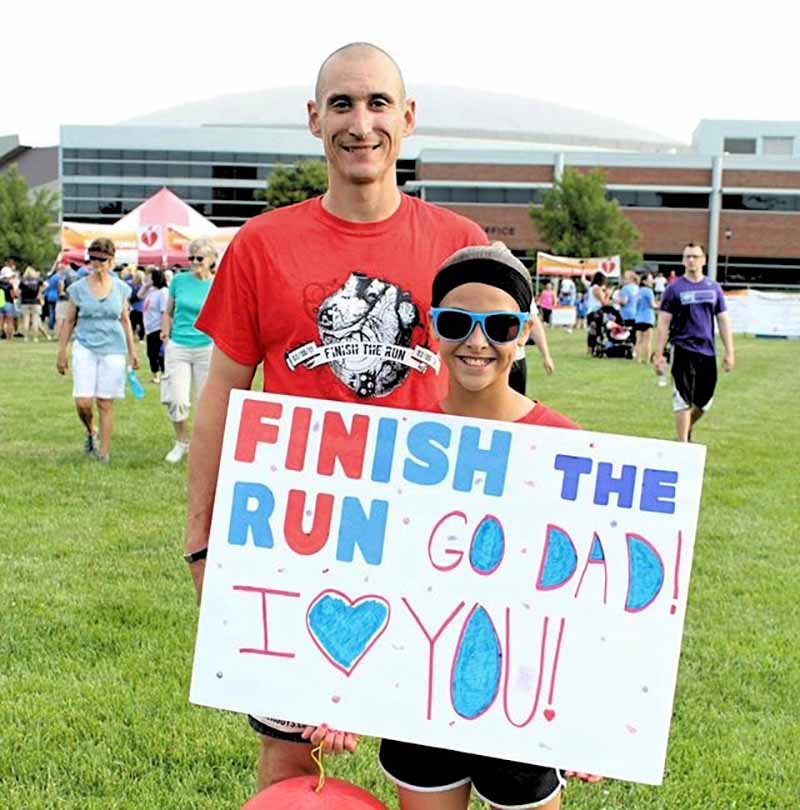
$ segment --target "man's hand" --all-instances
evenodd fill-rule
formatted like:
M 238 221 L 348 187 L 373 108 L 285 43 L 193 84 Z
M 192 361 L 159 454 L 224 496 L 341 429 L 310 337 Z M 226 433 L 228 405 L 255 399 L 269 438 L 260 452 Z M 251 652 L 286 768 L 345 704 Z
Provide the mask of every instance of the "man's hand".
M 583 772 L 569 771 L 564 771 L 566 778 L 574 778 L 587 783 L 597 783 L 603 780 L 602 776 L 595 775 Z
M 65 375 L 68 365 L 66 350 L 59 350 L 57 355 L 56 366 L 58 373 L 62 375 Z
M 138 370 L 140 366 L 139 356 L 134 352 L 134 353 L 129 354 L 129 364 L 133 370 Z
M 314 747 L 321 746 L 324 754 L 333 754 L 353 753 L 356 749 L 359 739 L 358 735 L 331 729 L 326 723 L 316 727 L 307 725 L 301 736 L 309 741 Z
M 735 356 L 733 352 L 726 352 L 723 359 L 723 368 L 725 372 L 733 372 L 735 365 Z
M 665 358 L 663 354 L 654 356 L 654 368 L 656 375 L 660 376 L 665 373 Z
M 542 361 L 545 372 L 549 376 L 553 374 L 555 370 L 555 366 L 553 361 L 549 354 L 548 354 L 543 357 Z

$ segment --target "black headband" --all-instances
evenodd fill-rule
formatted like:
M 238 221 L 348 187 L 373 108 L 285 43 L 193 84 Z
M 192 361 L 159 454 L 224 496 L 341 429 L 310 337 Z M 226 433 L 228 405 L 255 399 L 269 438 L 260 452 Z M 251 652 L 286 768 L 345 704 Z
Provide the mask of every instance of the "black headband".
M 444 266 L 434 277 L 432 289 L 432 306 L 437 307 L 448 292 L 463 284 L 474 282 L 496 287 L 511 295 L 519 306 L 521 312 L 530 312 L 532 300 L 532 286 L 530 280 L 519 270 L 502 262 L 489 258 L 472 258 Z

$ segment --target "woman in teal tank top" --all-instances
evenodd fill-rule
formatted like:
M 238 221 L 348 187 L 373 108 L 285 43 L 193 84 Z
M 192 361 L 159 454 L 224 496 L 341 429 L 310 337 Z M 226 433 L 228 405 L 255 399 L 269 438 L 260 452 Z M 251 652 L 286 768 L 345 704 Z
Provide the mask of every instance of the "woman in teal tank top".
M 175 444 L 165 458 L 168 463 L 177 464 L 187 455 L 190 440 L 188 424 L 192 395 L 197 399 L 207 377 L 213 343 L 209 337 L 195 328 L 195 322 L 209 293 L 219 254 L 210 239 L 196 239 L 188 246 L 191 271 L 177 274 L 170 283 L 167 307 L 162 319 L 161 337 L 165 344 L 164 371 L 161 384 L 162 402 L 167 405 L 168 415 L 175 433 Z

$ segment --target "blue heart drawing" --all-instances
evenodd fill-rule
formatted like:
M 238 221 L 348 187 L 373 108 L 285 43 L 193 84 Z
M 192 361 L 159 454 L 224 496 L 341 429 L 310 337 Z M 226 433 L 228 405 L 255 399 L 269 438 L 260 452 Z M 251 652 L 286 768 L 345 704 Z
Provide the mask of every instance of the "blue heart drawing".
M 349 677 L 357 665 L 387 628 L 390 612 L 389 603 L 381 596 L 370 594 L 352 600 L 342 592 L 334 590 L 322 591 L 312 602 L 306 616 L 306 624 L 312 639 L 331 664 Z

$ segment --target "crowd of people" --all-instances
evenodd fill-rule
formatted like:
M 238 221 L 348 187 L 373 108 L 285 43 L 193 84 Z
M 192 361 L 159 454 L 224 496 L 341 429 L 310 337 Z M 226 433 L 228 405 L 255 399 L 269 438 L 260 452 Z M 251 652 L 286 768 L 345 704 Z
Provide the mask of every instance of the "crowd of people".
M 8 259 L 0 272 L 0 332 L 5 341 L 20 337 L 25 341 L 58 340 L 56 367 L 59 374 L 66 374 L 71 356 L 74 406 L 84 428 L 83 449 L 88 456 L 103 463 L 109 462 L 113 423 L 113 401 L 124 398 L 126 375 L 139 369 L 139 361 L 135 342 L 145 343 L 152 383 L 159 385 L 159 394 L 175 433 L 175 443 L 164 460 L 175 465 L 187 455 L 189 443 L 188 419 L 192 402 L 203 388 L 210 361 L 211 339 L 193 326 L 209 292 L 218 258 L 217 249 L 209 239 L 198 239 L 189 244 L 189 268 L 124 265 L 115 265 L 116 249 L 110 238 L 97 238 L 89 246 L 86 262 L 66 261 L 52 269 L 45 277 L 32 266 L 19 273 L 14 259 Z
M 8 259 L 0 272 L 0 339 L 7 341 L 19 336 L 26 341 L 38 342 L 40 336 L 46 340 L 51 340 L 54 328 L 55 308 L 50 315 L 54 272 L 43 278 L 39 270 L 29 265 L 20 274 L 14 259 Z
M 542 320 L 548 326 L 553 323 L 552 312 L 558 308 L 569 308 L 569 318 L 563 323 L 569 331 L 587 329 L 587 350 L 589 354 L 601 355 L 597 348 L 603 336 L 603 326 L 610 319 L 620 327 L 615 336 L 625 334 L 625 339 L 630 345 L 630 351 L 619 354 L 644 364 L 653 363 L 654 356 L 652 340 L 660 298 L 669 280 L 662 271 L 657 273 L 628 271 L 624 273 L 622 284 L 615 288 L 605 273 L 598 271 L 590 278 L 582 276 L 576 281 L 567 275 L 558 282 L 546 278 L 536 299 Z M 684 272 L 681 268 L 679 273 L 671 273 L 671 280 Z

